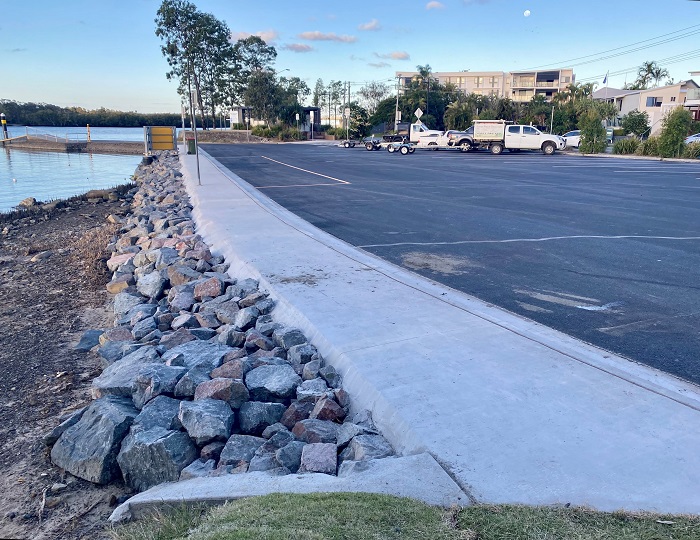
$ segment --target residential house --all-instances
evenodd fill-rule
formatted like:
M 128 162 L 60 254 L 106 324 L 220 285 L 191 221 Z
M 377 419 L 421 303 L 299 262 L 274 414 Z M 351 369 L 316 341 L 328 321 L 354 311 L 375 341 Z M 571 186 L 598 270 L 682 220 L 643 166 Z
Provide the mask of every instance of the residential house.
M 611 88 L 603 88 L 594 92 L 593 99 L 607 101 L 615 104 L 619 112 L 618 119 L 634 110 L 648 113 L 651 128 L 650 134 L 657 134 L 662 128 L 662 121 L 665 115 L 675 107 L 682 106 L 692 112 L 694 120 L 700 120 L 700 86 L 691 79 L 673 84 L 644 90 L 622 90 Z

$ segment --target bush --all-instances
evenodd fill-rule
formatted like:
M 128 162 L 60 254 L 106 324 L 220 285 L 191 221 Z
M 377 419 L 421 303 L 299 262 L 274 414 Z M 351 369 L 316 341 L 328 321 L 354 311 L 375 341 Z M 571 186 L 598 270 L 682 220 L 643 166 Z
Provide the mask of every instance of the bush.
M 687 145 L 684 150 L 683 157 L 690 159 L 700 159 L 700 142 L 694 142 Z
M 660 157 L 678 157 L 683 154 L 684 140 L 686 138 L 692 123 L 692 113 L 682 107 L 676 107 L 665 116 L 662 122 L 663 127 L 659 139 L 658 149 Z
M 635 152 L 635 155 L 648 156 L 659 156 L 658 145 L 658 136 L 652 136 L 640 143 L 638 147 Z
M 581 133 L 581 140 L 579 150 L 581 153 L 588 154 L 600 153 L 604 152 L 607 145 L 607 139 L 606 130 L 602 124 L 602 119 L 600 115 L 596 110 L 592 108 L 582 116 L 579 125 Z
M 649 118 L 647 112 L 640 112 L 635 109 L 631 111 L 621 119 L 621 125 L 625 134 L 634 134 L 639 137 L 646 133 L 649 129 Z
M 285 126 L 276 133 L 276 137 L 281 141 L 289 141 L 302 140 L 302 135 L 295 127 L 293 128 Z
M 639 139 L 635 138 L 625 138 L 623 139 L 619 139 L 614 143 L 613 148 L 613 154 L 634 154 L 640 144 Z
M 616 137 L 620 137 L 626 135 L 624 129 L 620 128 L 614 128 L 613 132 L 613 136 Z
M 271 128 L 264 126 L 254 126 L 251 131 L 252 135 L 260 137 L 269 138 L 273 136 Z

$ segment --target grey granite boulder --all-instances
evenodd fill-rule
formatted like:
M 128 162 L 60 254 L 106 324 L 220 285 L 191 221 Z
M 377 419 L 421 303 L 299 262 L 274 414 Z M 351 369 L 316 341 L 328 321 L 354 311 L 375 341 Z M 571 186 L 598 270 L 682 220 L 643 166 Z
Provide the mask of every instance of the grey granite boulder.
M 252 306 L 250 307 L 244 308 L 237 312 L 234 318 L 232 325 L 241 330 L 246 330 L 249 328 L 254 327 L 258 316 L 259 316 L 259 312 L 256 307 Z
M 305 364 L 313 360 L 313 356 L 318 353 L 315 347 L 307 343 L 302 343 L 304 344 L 295 345 L 289 348 L 287 358 L 290 362 L 294 363 Z
M 119 318 L 126 314 L 132 308 L 143 303 L 144 302 L 144 298 L 138 295 L 125 292 L 122 292 L 115 295 L 113 302 L 113 310 L 117 318 Z
M 180 474 L 179 480 L 184 480 L 193 478 L 206 477 L 214 470 L 216 463 L 214 459 L 205 460 L 201 458 L 194 461 L 182 470 Z
M 239 413 L 239 423 L 241 431 L 246 434 L 260 435 L 269 426 L 279 422 L 286 409 L 284 405 L 277 403 L 268 403 L 256 401 L 250 401 L 242 404 Z
M 164 394 L 174 394 L 175 388 L 178 382 L 188 370 L 183 367 L 169 366 L 162 364 L 149 364 L 140 368 L 137 376 L 132 387 L 132 397 L 135 405 L 139 410 L 149 401 L 155 397 Z
M 178 266 L 170 266 L 167 270 L 167 275 L 172 286 L 176 286 L 200 279 L 202 274 L 184 265 Z
M 78 422 L 64 431 L 53 446 L 51 453 L 52 462 L 77 477 L 99 484 L 106 484 L 116 478 L 119 473 L 116 459 L 122 442 L 138 412 L 129 398 L 111 395 L 96 400 L 87 408 Z
M 87 407 L 83 407 L 66 416 L 65 418 L 62 418 L 58 426 L 54 427 L 50 432 L 45 435 L 42 439 L 45 445 L 49 447 L 53 446 L 63 432 L 77 423 L 82 417 L 82 416 L 87 409 Z
M 242 462 L 247 464 L 254 456 L 257 449 L 266 442 L 265 439 L 248 435 L 240 435 L 236 434 L 231 436 L 226 443 L 226 445 L 221 453 L 219 460 L 219 466 L 226 465 L 238 466 Z
M 290 365 L 285 363 L 280 365 L 270 365 L 257 367 L 246 374 L 245 379 L 245 383 L 249 390 L 251 395 L 251 399 L 258 401 L 274 401 L 287 399 L 295 396 L 298 385 L 301 383 L 301 379 Z
M 294 440 L 282 447 L 275 452 L 275 458 L 280 465 L 289 469 L 292 473 L 296 473 L 300 465 L 301 461 L 302 451 L 306 443 Z
M 198 455 L 198 451 L 188 436 L 182 432 L 156 427 L 149 430 L 138 430 L 130 432 L 123 442 L 117 460 L 125 482 L 130 487 L 138 491 L 143 491 L 163 482 L 178 480 L 182 470 L 196 459 Z
M 78 344 L 74 346 L 75 350 L 86 352 L 90 350 L 99 344 L 99 339 L 103 332 L 103 330 L 90 329 L 83 333 Z
M 132 425 L 132 430 L 136 429 L 137 425 L 140 429 L 147 430 L 157 427 L 161 427 L 167 430 L 178 430 L 183 427 L 178 417 L 180 405 L 180 401 L 176 399 L 162 395 L 159 395 L 144 405 L 144 407 L 135 419 Z
M 175 397 L 182 398 L 190 398 L 194 396 L 198 385 L 210 379 L 209 375 L 203 369 L 192 369 L 187 372 L 180 380 L 176 386 L 174 392 Z
M 146 297 L 154 299 L 160 298 L 167 283 L 167 279 L 163 277 L 160 271 L 154 271 L 147 274 L 138 279 L 136 287 L 139 293 Z
M 162 360 L 169 365 L 183 366 L 192 369 L 198 368 L 208 372 L 221 365 L 222 359 L 231 348 L 225 345 L 195 340 L 183 344 L 173 348 L 164 353 Z
M 318 377 L 318 378 L 303 381 L 296 389 L 296 396 L 299 401 L 312 401 L 314 402 L 323 397 L 327 397 L 332 398 L 334 394 L 332 390 L 328 388 L 327 384 L 322 378 Z
M 219 400 L 203 399 L 196 401 L 184 401 L 180 403 L 179 419 L 191 438 L 200 446 L 216 440 L 227 440 L 230 436 L 234 421 L 234 413 L 226 402 Z
M 218 342 L 228 346 L 234 347 L 238 347 L 244 344 L 246 338 L 246 334 L 233 326 L 228 325 L 219 328 Z
M 288 350 L 293 346 L 302 344 L 307 342 L 306 338 L 300 330 L 287 328 L 279 328 L 274 330 L 272 337 L 278 345 Z
M 154 317 L 148 317 L 144 319 L 137 322 L 132 329 L 132 334 L 134 339 L 139 340 L 143 339 L 152 332 L 157 329 L 157 325 Z
M 341 377 L 336 371 L 334 367 L 330 365 L 327 365 L 322 367 L 319 371 L 319 375 L 325 380 L 329 387 L 334 388 L 339 388 L 341 383 Z
M 93 398 L 98 398 L 110 394 L 115 395 L 128 396 L 132 396 L 132 389 L 141 367 L 148 365 L 155 365 L 161 363 L 160 358 L 154 347 L 150 346 L 144 346 L 115 362 L 105 369 L 102 374 L 93 380 L 91 391 Z
M 393 455 L 393 450 L 389 443 L 380 435 L 370 434 L 356 435 L 350 442 L 345 450 L 342 452 L 340 457 L 342 461 L 348 460 L 359 461 L 382 458 Z

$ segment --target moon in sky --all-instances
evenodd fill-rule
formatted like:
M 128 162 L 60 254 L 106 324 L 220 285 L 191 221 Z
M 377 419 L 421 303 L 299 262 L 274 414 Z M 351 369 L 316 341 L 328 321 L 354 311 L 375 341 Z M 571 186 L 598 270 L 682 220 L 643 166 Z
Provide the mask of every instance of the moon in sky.
M 527 17 L 529 17 L 531 13 L 530 10 L 525 10 L 524 12 L 524 16 Z

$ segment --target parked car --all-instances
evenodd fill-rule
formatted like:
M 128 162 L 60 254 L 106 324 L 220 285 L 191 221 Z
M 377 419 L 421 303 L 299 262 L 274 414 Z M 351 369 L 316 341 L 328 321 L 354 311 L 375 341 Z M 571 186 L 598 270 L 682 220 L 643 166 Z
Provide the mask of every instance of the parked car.
M 567 147 L 579 148 L 581 136 L 580 130 L 575 130 L 565 133 L 563 136 Z
M 700 133 L 696 133 L 698 134 L 691 135 L 686 138 L 684 142 L 687 144 L 698 142 L 700 142 Z

